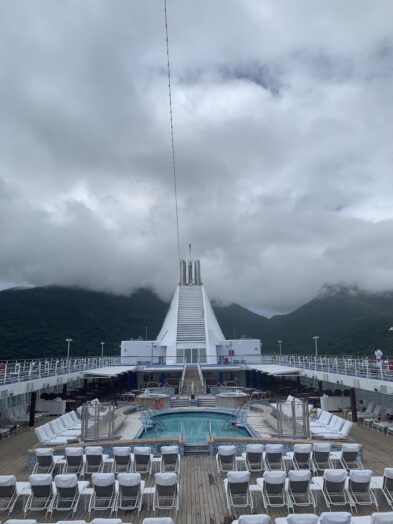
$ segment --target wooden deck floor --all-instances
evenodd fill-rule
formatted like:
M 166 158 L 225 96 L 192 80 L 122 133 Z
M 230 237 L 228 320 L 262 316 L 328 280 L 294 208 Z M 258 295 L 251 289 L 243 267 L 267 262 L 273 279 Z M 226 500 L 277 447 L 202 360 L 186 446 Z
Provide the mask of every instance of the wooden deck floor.
M 233 519 L 226 508 L 223 484 L 223 478 L 217 472 L 214 458 L 206 456 L 191 455 L 182 457 L 182 467 L 180 479 L 180 508 L 176 520 L 177 524 L 230 524 Z M 16 474 L 18 480 L 26 480 L 30 472 L 27 467 L 27 450 L 35 445 L 35 435 L 31 430 L 26 430 L 21 433 L 0 442 L 0 474 Z M 354 428 L 351 434 L 354 441 L 363 444 L 366 466 L 373 470 L 375 474 L 382 474 L 384 467 L 393 466 L 393 438 L 375 432 L 359 425 Z M 144 518 L 152 515 L 152 510 L 145 505 L 140 515 L 135 512 L 119 512 L 119 516 L 123 521 L 135 524 L 141 524 Z M 59 520 L 72 519 L 71 515 L 62 512 L 54 514 L 49 520 L 44 513 L 29 514 L 30 518 L 34 518 L 39 522 L 55 522 Z M 110 517 L 107 512 L 97 512 L 89 516 L 84 510 L 84 505 L 82 500 L 78 513 L 73 519 L 83 519 L 88 521 L 96 517 Z M 265 513 L 260 494 L 255 494 L 256 512 Z M 20 501 L 9 518 L 23 518 Z M 275 509 L 268 512 L 272 517 L 285 516 L 287 510 Z M 386 511 L 390 509 L 384 500 L 380 499 L 379 511 Z M 357 514 L 362 515 L 371 514 L 375 509 L 363 508 Z M 156 516 L 171 516 L 175 521 L 175 513 L 161 511 Z M 327 510 L 321 499 L 318 506 L 318 513 Z M 7 515 L 1 515 L 1 520 L 5 520 Z M 146 485 L 153 485 L 152 478 Z M 255 483 L 256 474 L 250 482 Z M 346 508 L 337 508 L 338 511 Z

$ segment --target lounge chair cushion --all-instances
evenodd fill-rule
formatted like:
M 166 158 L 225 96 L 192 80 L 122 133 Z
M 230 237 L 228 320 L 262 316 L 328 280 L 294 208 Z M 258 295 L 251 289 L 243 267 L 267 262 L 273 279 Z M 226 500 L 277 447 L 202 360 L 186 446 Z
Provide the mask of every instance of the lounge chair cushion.
M 232 471 L 228 472 L 227 477 L 229 483 L 244 483 L 249 482 L 250 478 L 250 472 L 246 471 Z
M 270 518 L 268 515 L 260 514 L 258 515 L 243 515 L 239 516 L 238 523 L 239 524 L 270 524 Z
M 317 524 L 318 522 L 318 516 L 313 514 L 291 514 L 293 515 L 288 515 L 287 519 L 287 523 L 290 524 Z
M 119 483 L 119 485 L 126 486 L 136 486 L 140 484 L 141 482 L 141 475 L 138 473 L 120 473 L 117 475 L 117 479 Z
M 171 486 L 177 483 L 177 477 L 176 473 L 170 472 L 167 473 L 156 473 L 155 476 L 155 483 L 162 486 Z
M 351 513 L 345 512 L 325 512 L 321 514 L 320 519 L 320 524 L 351 524 L 351 519 L 352 517 Z

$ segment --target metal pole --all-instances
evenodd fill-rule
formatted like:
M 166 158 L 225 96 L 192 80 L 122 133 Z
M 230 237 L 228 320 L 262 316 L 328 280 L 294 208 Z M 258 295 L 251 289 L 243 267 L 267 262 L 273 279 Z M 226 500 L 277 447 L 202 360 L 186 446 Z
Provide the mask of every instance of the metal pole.
M 68 372 L 70 372 L 70 345 L 73 340 L 71 338 L 67 338 L 66 340 L 67 344 L 67 358 Z
M 101 342 L 101 367 L 103 364 L 104 348 L 104 346 L 105 342 Z
M 314 339 L 315 349 L 315 372 L 317 368 L 318 347 L 318 346 L 317 342 L 319 338 L 319 336 L 314 336 L 313 339 Z
M 352 422 L 358 422 L 357 406 L 356 397 L 356 392 L 354 388 L 351 388 L 350 391 L 351 408 L 352 414 Z
M 279 348 L 280 360 L 282 356 L 282 340 L 278 340 Z

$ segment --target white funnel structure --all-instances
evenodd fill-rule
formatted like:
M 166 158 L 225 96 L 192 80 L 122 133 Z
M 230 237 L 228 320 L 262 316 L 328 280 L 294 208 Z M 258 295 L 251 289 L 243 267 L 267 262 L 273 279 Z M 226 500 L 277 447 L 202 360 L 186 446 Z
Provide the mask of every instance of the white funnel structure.
M 176 289 L 169 309 L 163 325 L 157 338 L 157 344 L 166 347 L 166 358 L 168 365 L 185 360 L 191 363 L 201 362 L 216 363 L 217 355 L 216 346 L 226 340 L 215 316 L 201 280 L 200 260 L 181 260 L 180 265 L 180 283 Z
M 247 355 L 259 355 L 261 346 L 259 339 L 226 340 L 216 318 L 208 297 L 202 283 L 200 260 L 191 260 L 191 252 L 190 259 L 180 261 L 180 281 L 175 291 L 168 311 L 162 327 L 155 341 L 123 341 L 121 347 L 123 364 L 144 363 L 152 362 L 156 364 L 176 365 L 184 363 L 217 364 L 219 359 L 223 362 L 228 362 L 228 357 L 232 359 L 244 359 Z

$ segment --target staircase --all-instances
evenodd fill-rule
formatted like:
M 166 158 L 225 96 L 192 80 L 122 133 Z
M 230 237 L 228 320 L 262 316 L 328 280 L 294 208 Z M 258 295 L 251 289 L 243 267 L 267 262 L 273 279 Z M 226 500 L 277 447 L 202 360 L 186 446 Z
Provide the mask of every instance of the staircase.
M 197 365 L 193 365 L 187 364 L 181 394 L 184 395 L 194 395 L 196 396 L 204 394 L 200 379 Z
M 189 400 L 188 396 L 179 396 L 177 397 L 171 397 L 170 402 L 170 407 L 172 408 L 185 407 L 189 407 Z
M 206 342 L 206 336 L 204 314 L 204 308 L 202 286 L 180 286 L 179 291 L 178 321 L 177 326 L 177 342 Z
M 202 396 L 198 396 L 197 399 L 197 406 L 200 407 L 212 407 L 212 408 L 216 407 L 216 397 L 214 396 L 208 395 L 204 395 Z

